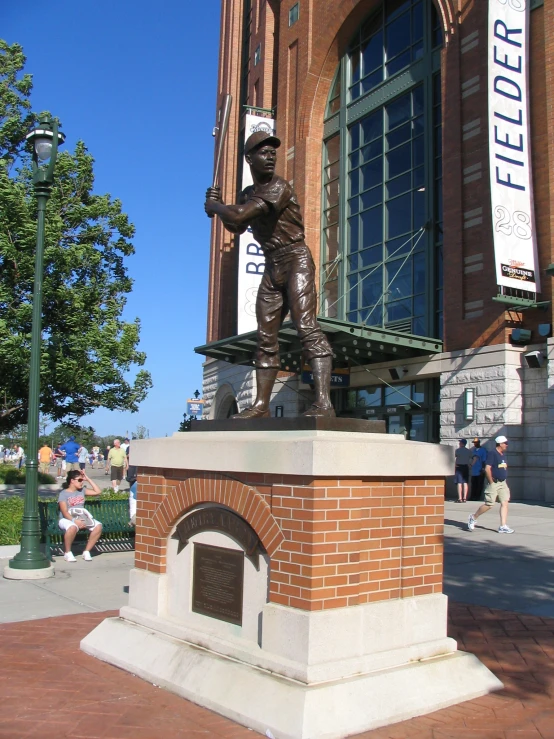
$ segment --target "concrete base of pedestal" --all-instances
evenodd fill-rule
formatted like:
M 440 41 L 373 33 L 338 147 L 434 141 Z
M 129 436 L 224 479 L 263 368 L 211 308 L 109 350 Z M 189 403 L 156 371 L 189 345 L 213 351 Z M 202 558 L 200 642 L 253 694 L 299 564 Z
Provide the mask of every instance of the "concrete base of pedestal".
M 502 687 L 502 683 L 473 655 L 456 651 L 440 656 L 369 672 L 344 679 L 308 684 L 303 683 L 181 640 L 127 620 L 112 618 L 104 621 L 82 641 L 81 648 L 89 654 L 117 666 L 264 734 L 269 730 L 276 739 L 335 739 L 393 723 L 481 696 Z
M 33 580 L 46 579 L 54 576 L 55 570 L 54 564 L 50 563 L 48 567 L 37 569 L 28 569 L 30 570 L 12 568 L 9 566 L 5 566 L 3 573 L 4 578 L 15 580 Z

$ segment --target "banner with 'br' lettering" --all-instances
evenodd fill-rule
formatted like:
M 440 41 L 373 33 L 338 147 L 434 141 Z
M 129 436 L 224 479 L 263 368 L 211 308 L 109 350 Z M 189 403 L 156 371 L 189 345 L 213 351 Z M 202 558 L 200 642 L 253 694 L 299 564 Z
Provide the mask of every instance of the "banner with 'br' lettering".
M 261 247 L 253 237 L 252 233 L 249 228 L 239 239 L 238 299 L 237 312 L 237 333 L 241 334 L 255 331 L 257 327 L 255 308 L 257 294 L 265 266 L 265 261 Z M 254 132 L 262 130 L 275 134 L 275 119 L 246 114 L 245 140 Z M 253 184 L 248 164 L 244 161 L 242 184 L 243 189 Z

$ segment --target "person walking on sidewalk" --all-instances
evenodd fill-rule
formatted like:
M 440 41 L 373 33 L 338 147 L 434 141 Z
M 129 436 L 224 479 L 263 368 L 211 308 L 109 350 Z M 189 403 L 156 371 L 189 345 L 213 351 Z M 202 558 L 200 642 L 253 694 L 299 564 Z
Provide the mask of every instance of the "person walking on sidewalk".
M 127 459 L 126 452 L 121 447 L 121 443 L 119 439 L 114 439 L 114 445 L 107 456 L 111 471 L 111 479 L 114 492 L 118 492 L 120 483 L 123 479 L 125 470 L 127 469 Z
M 471 484 L 469 500 L 476 501 L 481 500 L 485 478 L 485 467 L 487 456 L 487 451 L 480 443 L 480 439 L 476 437 L 473 441 L 474 446 L 470 451 L 472 455 L 471 460 Z
M 84 507 L 86 496 L 96 496 L 101 494 L 100 488 L 82 470 L 71 470 L 68 474 L 58 498 L 58 503 L 60 511 L 59 526 L 64 533 L 64 560 L 68 562 L 75 562 L 76 560 L 71 550 L 71 546 L 78 531 L 87 528 L 90 533 L 83 556 L 84 561 L 92 561 L 91 550 L 98 540 L 102 532 L 102 524 L 93 518 Z M 85 488 L 85 483 L 90 483 L 92 490 Z
M 455 482 L 457 483 L 458 503 L 462 503 L 467 502 L 469 478 L 469 466 L 471 455 L 470 451 L 467 448 L 467 439 L 460 439 L 458 448 L 455 452 Z
M 503 435 L 495 438 L 496 448 L 488 453 L 485 468 L 487 483 L 484 494 L 484 502 L 474 514 L 470 514 L 468 520 L 468 530 L 473 532 L 476 520 L 484 513 L 490 510 L 496 501 L 500 501 L 500 526 L 497 533 L 508 534 L 514 533 L 514 530 L 507 525 L 508 508 L 510 497 L 510 492 L 507 482 L 507 463 L 505 457 L 505 452 L 508 446 L 508 439 Z

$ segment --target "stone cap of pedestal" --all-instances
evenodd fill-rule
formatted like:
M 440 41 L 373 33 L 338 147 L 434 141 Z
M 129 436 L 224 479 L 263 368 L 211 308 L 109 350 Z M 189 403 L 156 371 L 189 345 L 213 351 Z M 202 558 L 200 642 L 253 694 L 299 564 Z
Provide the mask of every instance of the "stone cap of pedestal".
M 302 476 L 348 478 L 369 477 L 406 478 L 418 477 L 439 478 L 453 474 L 454 452 L 452 447 L 430 443 L 410 441 L 395 435 L 320 431 L 268 432 L 206 432 L 198 434 L 188 432 L 176 433 L 172 437 L 133 441 L 130 454 L 130 463 L 141 467 L 194 470 L 297 475 Z

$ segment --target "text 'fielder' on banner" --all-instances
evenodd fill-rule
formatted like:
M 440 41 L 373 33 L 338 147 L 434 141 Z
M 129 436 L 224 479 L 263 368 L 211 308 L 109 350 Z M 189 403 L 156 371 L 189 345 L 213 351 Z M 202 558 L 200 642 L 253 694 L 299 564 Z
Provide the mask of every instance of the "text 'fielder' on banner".
M 497 280 L 499 285 L 537 293 L 540 289 L 533 203 L 529 117 L 529 75 L 528 52 L 529 28 L 529 0 L 489 0 L 488 112 L 489 118 L 489 152 L 494 246 Z
M 239 238 L 239 255 L 237 321 L 237 333 L 241 334 L 257 330 L 255 307 L 257 294 L 265 266 L 265 261 L 261 247 L 254 239 L 250 228 Z M 275 134 L 275 123 L 274 119 L 246 114 L 245 141 L 252 133 L 262 130 Z M 253 184 L 248 164 L 244 161 L 242 184 L 243 189 Z

